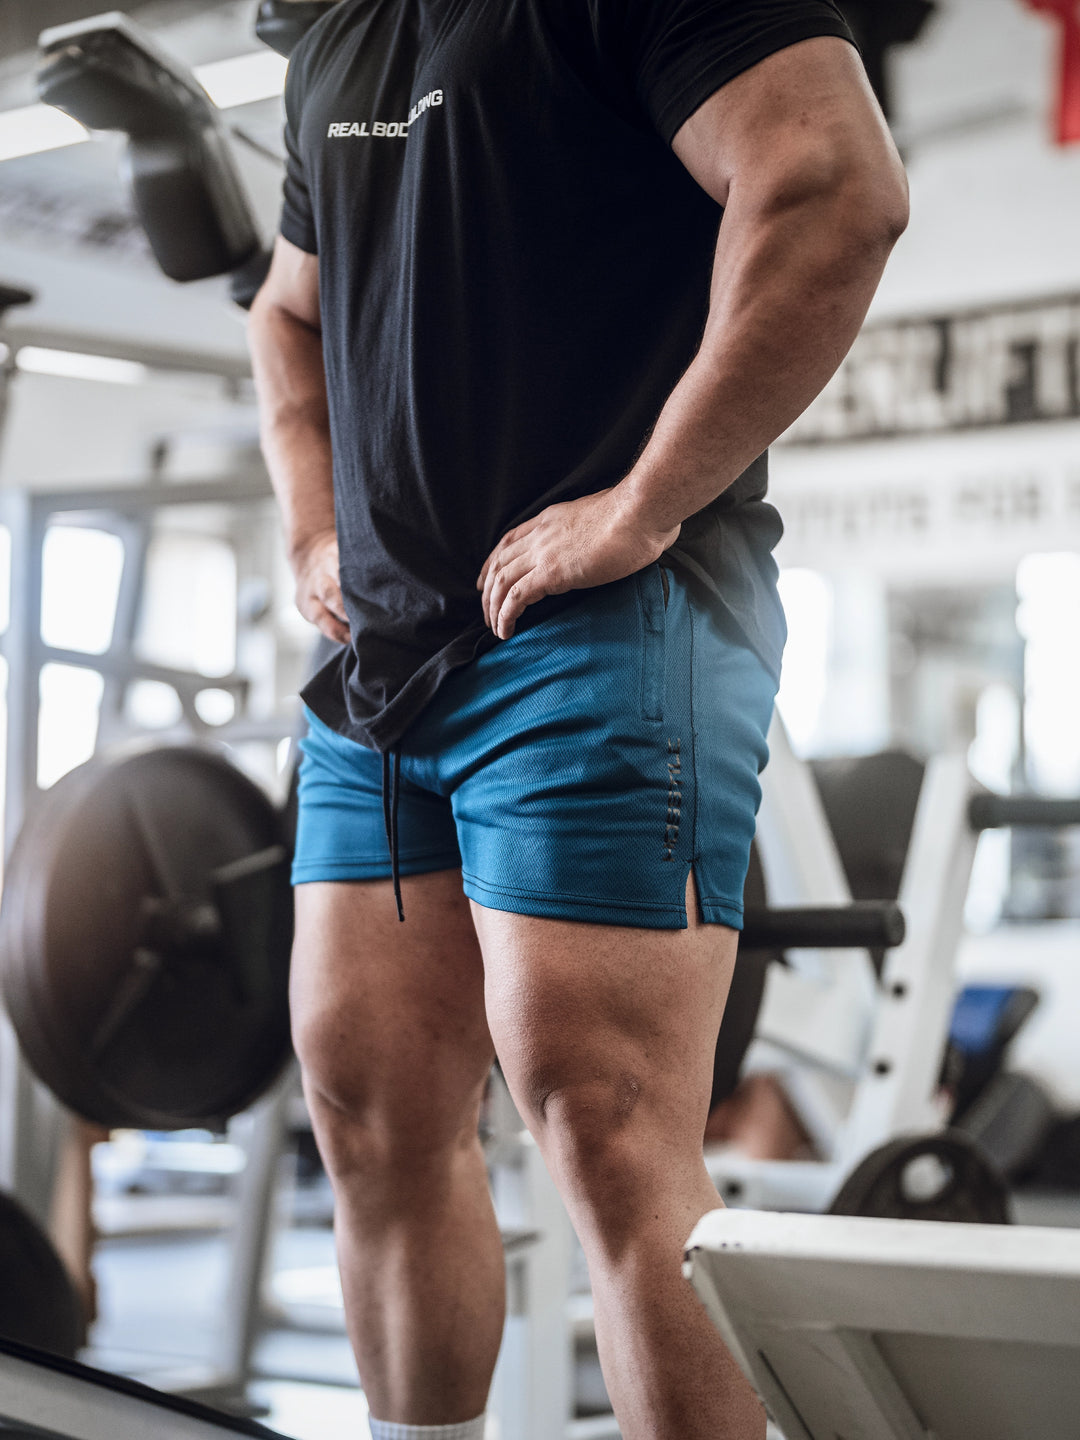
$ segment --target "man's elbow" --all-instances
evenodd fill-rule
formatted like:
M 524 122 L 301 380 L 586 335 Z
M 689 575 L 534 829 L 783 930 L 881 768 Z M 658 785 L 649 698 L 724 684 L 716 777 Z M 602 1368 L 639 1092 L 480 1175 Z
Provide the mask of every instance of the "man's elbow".
M 317 297 L 293 293 L 274 285 L 272 276 L 265 281 L 256 294 L 248 312 L 248 324 L 249 344 L 256 343 L 260 337 L 272 337 L 279 333 L 282 327 L 301 330 L 317 337 L 321 335 L 321 328 Z
M 854 146 L 836 155 L 826 205 L 831 211 L 838 235 L 845 237 L 847 243 L 874 253 L 889 253 L 906 230 L 910 217 L 910 202 L 907 178 L 899 157 L 890 142 L 870 146 Z
M 862 135 L 819 133 L 812 142 L 795 147 L 773 173 L 759 180 L 761 210 L 775 218 L 797 218 L 801 227 L 813 230 L 848 252 L 861 251 L 876 255 L 889 252 L 907 228 L 910 212 L 907 179 L 899 156 L 886 135 L 870 142 Z
M 907 229 L 910 217 L 910 200 L 907 179 L 898 163 L 884 174 L 868 175 L 855 188 L 855 194 L 851 206 L 851 223 L 856 230 L 864 235 L 868 243 L 891 250 Z

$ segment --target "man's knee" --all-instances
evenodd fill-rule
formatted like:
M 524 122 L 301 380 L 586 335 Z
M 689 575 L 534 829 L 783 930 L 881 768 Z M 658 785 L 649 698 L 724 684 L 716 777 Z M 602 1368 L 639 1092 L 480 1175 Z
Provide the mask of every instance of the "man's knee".
M 422 1173 L 445 1164 L 457 1149 L 474 1143 L 486 1070 L 480 1062 L 465 1067 L 458 1056 L 442 1054 L 438 1046 L 424 1059 L 411 1052 L 406 1063 L 400 1063 L 385 1031 L 377 1041 L 369 1034 L 362 1035 L 334 1007 L 309 1008 L 293 1022 L 294 1047 L 300 1061 L 309 1108 L 321 1152 L 330 1174 L 340 1180 L 359 1174 L 369 1181 L 380 1174 Z
M 567 1200 L 599 1214 L 633 1205 L 634 1199 L 648 1184 L 648 1174 L 657 1164 L 657 1148 L 662 1145 L 654 1104 L 655 1098 L 648 1076 L 629 1068 L 599 1064 L 582 1069 L 576 1065 L 561 1077 L 552 1067 L 537 1067 L 519 1078 L 519 1101 Z

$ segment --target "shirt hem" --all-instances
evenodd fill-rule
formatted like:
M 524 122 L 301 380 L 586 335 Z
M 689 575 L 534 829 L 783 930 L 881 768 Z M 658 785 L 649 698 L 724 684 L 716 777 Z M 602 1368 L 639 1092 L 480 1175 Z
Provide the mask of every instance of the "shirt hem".
M 312 240 L 311 235 L 287 216 L 283 215 L 280 220 L 279 227 L 280 234 L 290 243 L 309 254 L 318 255 L 317 244 Z

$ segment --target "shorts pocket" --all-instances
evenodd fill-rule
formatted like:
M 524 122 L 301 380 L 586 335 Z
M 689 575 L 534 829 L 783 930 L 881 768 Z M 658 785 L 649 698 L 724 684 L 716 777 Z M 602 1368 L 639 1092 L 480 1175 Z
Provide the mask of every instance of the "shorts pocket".
M 666 607 L 665 587 L 659 563 L 655 563 L 637 574 L 637 586 L 642 622 L 642 663 L 641 708 L 643 719 L 657 721 L 663 720 L 665 667 Z

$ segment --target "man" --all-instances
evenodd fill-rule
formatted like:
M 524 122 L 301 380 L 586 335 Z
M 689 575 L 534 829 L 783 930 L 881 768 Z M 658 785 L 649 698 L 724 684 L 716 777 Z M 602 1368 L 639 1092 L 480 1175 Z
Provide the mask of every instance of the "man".
M 765 450 L 822 388 L 855 336 L 906 215 L 905 178 L 833 0 L 344 0 L 310 31 L 292 58 L 286 96 L 288 165 L 281 238 L 250 324 L 267 459 L 281 504 L 302 612 L 343 647 L 304 692 L 312 716 L 301 781 L 292 1019 L 314 1126 L 333 1183 L 347 1318 L 377 1440 L 478 1440 L 503 1321 L 503 1259 L 477 1136 L 477 1111 L 493 1052 L 560 1188 L 588 1258 L 603 1371 L 625 1440 L 761 1440 L 761 1408 L 680 1275 L 681 1248 L 698 1218 L 719 1203 L 701 1159 L 714 1044 L 735 959 L 744 878 L 783 637 L 771 551 L 780 530 L 765 496 Z

